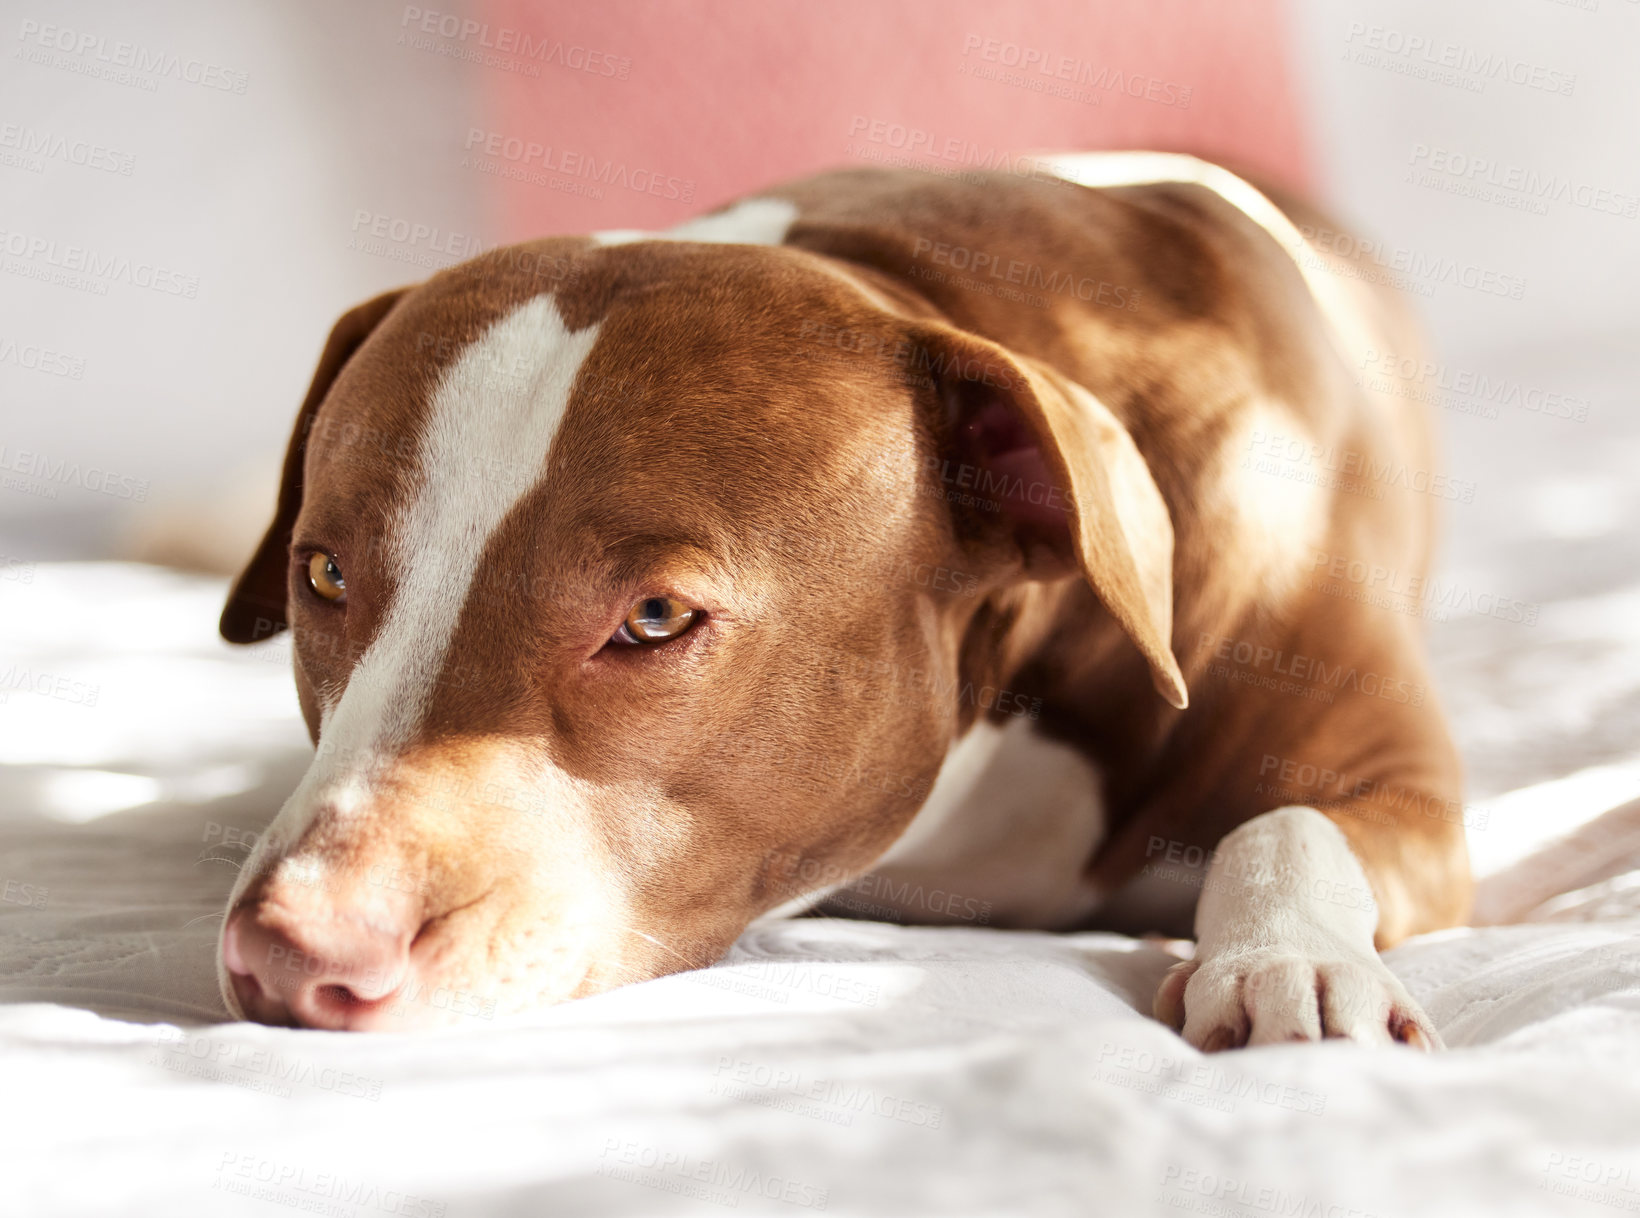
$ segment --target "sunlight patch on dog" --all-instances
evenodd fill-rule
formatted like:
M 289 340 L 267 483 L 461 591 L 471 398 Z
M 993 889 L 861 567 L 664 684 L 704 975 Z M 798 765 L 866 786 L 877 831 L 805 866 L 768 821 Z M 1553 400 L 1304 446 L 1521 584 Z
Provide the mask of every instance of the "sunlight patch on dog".
M 1220 452 L 1219 489 L 1215 495 L 1217 510 L 1232 517 L 1233 528 L 1224 535 L 1243 538 L 1246 561 L 1261 563 L 1260 577 L 1268 587 L 1272 605 L 1294 592 L 1311 564 L 1316 545 L 1327 526 L 1328 495 L 1323 484 L 1330 475 L 1323 468 L 1266 454 L 1270 443 L 1300 445 L 1307 451 L 1314 442 L 1310 432 L 1292 413 L 1271 402 L 1250 403 L 1240 424 L 1231 431 Z

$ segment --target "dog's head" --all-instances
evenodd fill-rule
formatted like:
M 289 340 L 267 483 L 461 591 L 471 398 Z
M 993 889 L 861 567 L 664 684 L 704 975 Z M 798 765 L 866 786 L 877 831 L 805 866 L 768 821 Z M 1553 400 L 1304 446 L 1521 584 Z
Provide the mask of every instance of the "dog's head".
M 221 632 L 236 643 L 291 629 L 300 704 L 318 748 L 311 768 L 246 863 L 230 900 L 221 953 L 223 991 L 234 1009 L 258 1020 L 339 1028 L 421 1025 L 540 1006 L 714 961 L 755 916 L 871 864 L 909 823 L 975 704 L 956 695 L 975 637 L 1003 632 L 1010 588 L 1082 573 L 1151 665 L 1158 688 L 1182 705 L 1183 685 L 1169 648 L 1171 528 L 1159 493 L 1127 433 L 1090 394 L 998 346 L 941 322 L 885 278 L 789 247 L 557 239 L 495 252 L 348 312 L 334 328 L 290 441 L 275 520 L 229 597 Z

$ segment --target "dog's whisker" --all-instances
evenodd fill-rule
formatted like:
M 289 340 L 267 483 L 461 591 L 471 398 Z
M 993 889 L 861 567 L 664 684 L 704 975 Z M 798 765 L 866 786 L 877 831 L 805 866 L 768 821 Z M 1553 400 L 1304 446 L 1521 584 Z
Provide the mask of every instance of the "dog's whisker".
M 225 912 L 219 912 L 201 915 L 191 919 L 184 923 L 184 929 L 190 927 L 196 923 L 214 919 L 222 919 L 226 917 Z
M 628 925 L 621 924 L 620 928 L 638 936 L 659 947 L 681 960 L 692 970 L 701 967 L 697 962 L 653 935 Z

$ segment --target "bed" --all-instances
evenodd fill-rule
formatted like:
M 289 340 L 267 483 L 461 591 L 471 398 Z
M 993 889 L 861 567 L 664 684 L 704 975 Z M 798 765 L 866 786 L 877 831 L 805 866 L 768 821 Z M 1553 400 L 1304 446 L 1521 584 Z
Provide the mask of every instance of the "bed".
M 221 907 L 238 861 L 307 763 L 283 642 L 235 650 L 214 638 L 223 582 L 140 565 L 40 562 L 0 573 L 0 1079 L 6 1214 L 367 1215 L 754 1213 L 1451 1215 L 1640 1212 L 1640 770 L 1619 739 L 1595 745 L 1576 717 L 1604 718 L 1640 691 L 1637 594 L 1617 588 L 1541 604 L 1536 626 L 1499 645 L 1497 618 L 1474 614 L 1435 624 L 1444 684 L 1476 779 L 1471 831 L 1485 925 L 1424 935 L 1393 950 L 1388 961 L 1434 1018 L 1451 1051 L 1432 1056 L 1327 1043 L 1203 1057 L 1145 1014 L 1158 977 L 1187 945 L 1104 934 L 1063 935 L 806 919 L 757 923 L 721 963 L 511 1021 L 467 997 L 460 1028 L 435 1034 L 357 1036 L 224 1023 L 211 955 Z M 1571 671 L 1583 704 L 1543 697 L 1544 673 Z

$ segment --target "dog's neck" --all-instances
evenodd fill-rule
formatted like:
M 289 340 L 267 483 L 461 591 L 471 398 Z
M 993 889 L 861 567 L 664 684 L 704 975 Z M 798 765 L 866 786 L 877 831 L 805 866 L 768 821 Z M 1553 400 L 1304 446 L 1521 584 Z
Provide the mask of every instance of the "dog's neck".
M 1100 742 L 1110 738 L 1123 755 L 1152 754 L 1175 715 L 1155 691 L 1144 659 L 1079 575 L 1056 580 L 1020 582 L 991 593 L 973 616 L 964 635 L 959 663 L 963 690 L 998 691 L 999 708 L 989 713 L 998 720 L 1026 714 L 1049 734 L 1076 743 L 1109 765 Z M 958 728 L 963 731 L 988 713 L 981 694 L 963 698 Z M 1155 703 L 1153 715 L 1134 710 Z M 1096 683 L 1087 678 L 1097 671 Z

